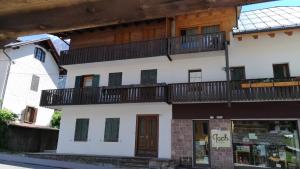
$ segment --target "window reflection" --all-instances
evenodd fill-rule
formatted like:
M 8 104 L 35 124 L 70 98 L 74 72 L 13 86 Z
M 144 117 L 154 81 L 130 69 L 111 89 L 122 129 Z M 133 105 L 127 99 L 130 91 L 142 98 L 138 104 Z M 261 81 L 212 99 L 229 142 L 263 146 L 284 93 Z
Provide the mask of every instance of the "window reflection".
M 300 158 L 299 139 L 297 121 L 233 121 L 232 127 L 233 133 L 233 139 L 234 159 L 235 165 L 240 166 L 250 166 L 267 167 L 287 169 L 298 169 L 300 166 Z

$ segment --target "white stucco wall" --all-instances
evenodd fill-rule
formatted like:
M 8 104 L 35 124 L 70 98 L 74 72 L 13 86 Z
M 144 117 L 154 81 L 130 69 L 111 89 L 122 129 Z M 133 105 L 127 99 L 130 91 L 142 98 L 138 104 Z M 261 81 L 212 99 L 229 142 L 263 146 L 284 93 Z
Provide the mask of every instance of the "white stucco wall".
M 274 38 L 272 38 L 266 34 L 260 34 L 256 40 L 251 36 L 243 36 L 243 40 L 239 42 L 237 38 L 232 39 L 229 49 L 229 54 L 230 66 L 245 66 L 246 77 L 247 79 L 262 78 L 273 78 L 273 64 L 277 64 L 288 63 L 290 70 L 290 76 L 300 76 L 300 52 L 299 48 L 300 40 L 300 30 L 294 30 L 292 37 L 287 35 L 283 32 L 276 33 Z
M 225 58 L 224 51 L 216 51 L 212 52 L 208 52 L 188 54 L 179 55 L 173 56 L 173 61 L 169 61 L 166 56 L 147 58 L 133 59 L 114 61 L 103 62 L 83 64 L 63 66 L 68 70 L 67 82 L 66 83 L 66 88 L 73 88 L 75 84 L 75 77 L 77 76 L 91 74 L 100 74 L 100 86 L 107 86 L 109 73 L 118 72 L 122 72 L 122 85 L 135 84 L 140 84 L 140 78 L 141 70 L 150 69 L 157 69 L 157 79 L 158 83 L 173 83 L 188 82 L 188 70 L 195 69 L 202 69 L 202 73 L 203 81 L 225 80 L 225 71 L 222 69 L 225 65 Z
M 101 155 L 128 156 L 135 156 L 135 148 L 136 116 L 138 114 L 155 114 L 159 115 L 159 141 L 158 158 L 171 158 L 171 128 L 172 110 L 171 105 L 164 103 L 141 103 L 139 104 L 116 104 L 96 105 L 74 106 L 64 106 L 62 110 L 63 111 L 57 151 L 59 153 L 67 153 Z M 105 118 L 120 118 L 119 138 L 119 142 L 104 142 Z M 74 142 L 75 124 L 77 118 L 89 118 L 90 120 L 89 124 L 88 141 L 86 142 Z
M 49 89 L 53 89 L 57 88 L 58 78 L 59 74 L 59 70 L 57 65 L 54 59 L 49 52 L 44 49 L 46 53 L 46 58 L 44 63 L 35 58 L 34 57 L 34 50 L 37 45 L 29 45 L 23 46 L 18 49 L 8 49 L 7 51 L 8 55 L 12 58 L 14 62 L 11 66 L 9 77 L 5 94 L 4 98 L 3 107 L 8 109 L 19 115 L 21 115 L 26 107 L 27 106 L 37 107 L 38 111 L 35 125 L 42 125 L 44 126 L 49 125 L 50 120 L 54 110 L 42 107 L 39 107 L 41 92 L 41 90 Z M 33 74 L 34 74 L 40 77 L 38 91 L 32 91 L 30 88 Z
M 3 96 L 4 89 L 5 83 L 5 77 L 6 79 L 9 64 L 9 60 L 8 59 L 5 55 L 2 50 L 4 49 L 0 49 L 0 100 L 2 95 Z

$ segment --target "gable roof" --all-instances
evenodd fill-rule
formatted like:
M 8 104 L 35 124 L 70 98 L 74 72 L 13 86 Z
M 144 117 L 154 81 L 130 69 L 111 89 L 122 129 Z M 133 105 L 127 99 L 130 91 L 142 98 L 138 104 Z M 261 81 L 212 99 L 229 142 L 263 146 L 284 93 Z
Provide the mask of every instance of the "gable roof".
M 24 46 L 31 44 L 35 44 L 41 46 L 50 52 L 57 64 L 59 63 L 59 54 L 52 41 L 50 38 L 42 38 L 40 39 L 24 41 L 19 41 L 11 43 L 8 44 L 3 47 L 6 48 L 12 48 Z
M 238 28 L 233 28 L 233 34 L 243 34 L 261 32 L 266 32 L 276 30 L 278 30 L 296 28 L 300 28 L 300 6 L 296 6 L 298 7 L 275 7 L 256 10 L 249 11 L 241 13 L 238 22 Z

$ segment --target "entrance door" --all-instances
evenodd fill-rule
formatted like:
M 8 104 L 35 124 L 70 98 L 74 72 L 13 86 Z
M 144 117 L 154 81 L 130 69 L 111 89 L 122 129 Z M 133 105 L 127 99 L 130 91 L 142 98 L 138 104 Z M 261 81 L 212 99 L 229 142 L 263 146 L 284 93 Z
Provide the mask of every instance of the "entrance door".
M 138 115 L 137 118 L 137 126 L 136 151 L 136 155 L 138 156 L 157 157 L 158 153 L 158 115 Z
M 210 159 L 209 158 L 209 122 L 207 121 L 199 121 L 197 120 L 193 122 L 194 128 L 193 140 L 194 144 L 194 165 L 197 167 L 208 166 L 209 164 Z

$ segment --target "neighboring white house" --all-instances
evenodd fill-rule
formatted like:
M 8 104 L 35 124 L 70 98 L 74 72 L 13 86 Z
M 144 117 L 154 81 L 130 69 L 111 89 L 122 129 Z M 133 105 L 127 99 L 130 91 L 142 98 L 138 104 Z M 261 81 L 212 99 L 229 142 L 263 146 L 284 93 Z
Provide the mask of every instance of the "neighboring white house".
M 131 28 L 129 24 L 125 26 L 93 30 L 85 30 L 69 32 L 71 36 L 71 48 L 61 56 L 62 65 L 68 72 L 65 90 L 45 90 L 41 99 L 41 105 L 63 110 L 57 153 L 61 153 L 124 156 L 149 156 L 161 158 L 169 158 L 180 161 L 184 160 L 196 167 L 206 165 L 215 168 L 233 169 L 233 165 L 242 166 L 278 167 L 283 169 L 285 165 L 300 167 L 299 142 L 300 58 L 300 7 L 280 7 L 241 13 L 239 26 L 244 28 L 231 30 L 234 24 L 229 21 L 235 19 L 236 13 L 230 13 L 230 9 L 220 9 L 204 11 L 194 14 L 188 14 L 170 19 L 171 30 L 178 36 L 157 41 L 136 42 L 122 46 L 118 44 L 101 47 L 97 43 L 114 38 L 102 35 L 100 31 L 115 32 L 115 42 L 119 40 L 118 31 L 122 32 L 123 40 L 127 34 L 132 40 L 140 35 L 133 30 L 128 34 L 122 29 Z M 139 24 L 144 27 L 153 26 L 149 23 L 134 23 L 137 28 Z M 225 41 L 229 42 L 228 48 L 224 45 Z M 281 159 L 267 162 L 271 158 Z M 215 140 L 224 142 L 213 144 Z M 155 30 L 156 34 L 162 30 Z M 260 152 L 259 156 L 253 152 Z M 212 137 L 211 133 L 217 133 Z
M 0 53 L 0 77 L 1 81 L 0 85 L 1 97 L 3 101 L 2 108 L 10 110 L 18 115 L 20 123 L 28 123 L 40 126 L 49 126 L 54 109 L 51 109 L 39 106 L 41 93 L 41 90 L 48 89 L 57 89 L 59 74 L 58 55 L 50 39 L 40 39 L 38 40 L 24 41 L 8 44 L 4 48 Z

